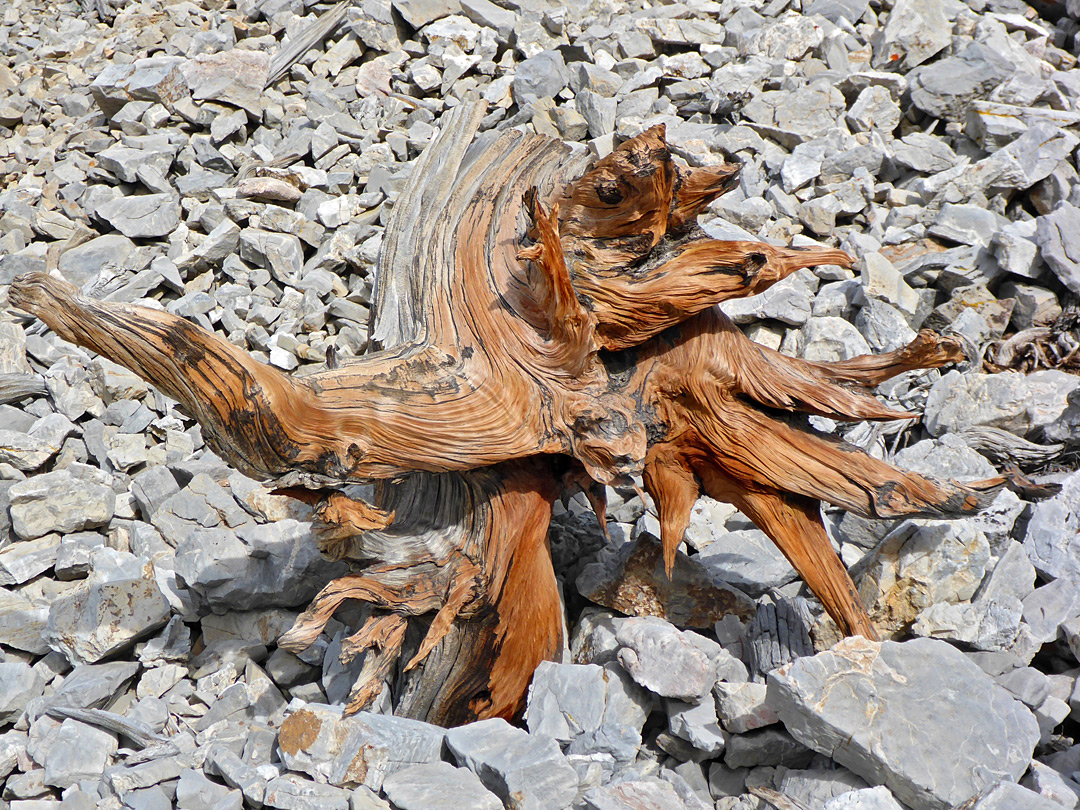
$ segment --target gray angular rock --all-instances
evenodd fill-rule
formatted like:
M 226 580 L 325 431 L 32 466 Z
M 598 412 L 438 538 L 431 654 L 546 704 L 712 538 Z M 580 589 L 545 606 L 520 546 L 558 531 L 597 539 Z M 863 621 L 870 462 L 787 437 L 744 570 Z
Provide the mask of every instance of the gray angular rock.
M 1004 550 L 999 550 L 999 557 L 991 572 L 987 575 L 977 592 L 973 601 L 979 601 L 985 599 L 1003 599 L 1010 597 L 1022 600 L 1034 591 L 1036 572 L 1021 544 L 1012 540 L 1007 540 Z
M 686 810 L 687 806 L 670 783 L 656 779 L 635 779 L 593 788 L 587 791 L 582 798 L 584 807 L 590 810 L 627 810 L 631 808 L 648 808 L 652 810 Z
M 1052 213 L 1037 218 L 1036 224 L 1035 240 L 1044 259 L 1061 282 L 1074 293 L 1080 294 L 1080 232 L 1080 209 L 1066 202 L 1062 202 Z
M 950 432 L 960 432 L 967 428 L 978 426 L 997 427 L 1022 435 L 1029 427 L 1028 411 L 1030 400 L 1029 389 L 1024 375 L 1016 372 L 1006 372 L 999 374 L 970 373 L 964 374 L 954 370 L 942 376 L 932 387 L 925 406 L 924 422 L 931 435 L 938 436 Z
M 118 742 L 115 734 L 100 728 L 70 719 L 64 720 L 49 745 L 44 765 L 44 783 L 63 789 L 76 784 L 81 780 L 100 778 L 112 755 L 118 750 Z
M 951 44 L 950 24 L 941 5 L 930 0 L 899 0 L 889 12 L 879 38 L 875 43 L 873 65 L 877 69 L 899 69 L 905 72 L 925 62 Z
M 139 663 L 128 661 L 115 661 L 102 664 L 83 665 L 75 667 L 52 694 L 33 701 L 26 709 L 31 723 L 53 706 L 61 706 L 73 708 L 97 708 L 104 705 L 116 696 L 135 675 L 139 669 Z
M 714 686 L 713 691 L 716 698 L 717 713 L 725 729 L 733 734 L 740 734 L 777 723 L 779 719 L 774 711 L 766 704 L 766 685 L 761 683 L 726 683 L 720 682 Z
M 1052 498 L 1037 503 L 1034 508 L 1023 543 L 1030 559 L 1040 573 L 1051 578 L 1067 578 L 1080 582 L 1080 473 L 1073 473 L 1062 482 L 1062 491 Z
M 285 284 L 295 285 L 300 279 L 304 262 L 303 248 L 298 236 L 251 228 L 245 228 L 240 235 L 240 254 L 241 258 L 257 266 L 269 269 L 275 278 Z
M 653 617 L 631 618 L 619 625 L 616 636 L 619 646 L 618 661 L 637 683 L 657 695 L 687 701 L 696 702 L 706 695 L 715 683 L 716 671 L 707 655 L 688 638 L 688 633 L 680 631 L 668 621 Z
M 874 352 L 886 352 L 898 350 L 912 341 L 916 337 L 916 333 L 909 325 L 903 313 L 881 299 L 869 298 L 856 316 L 855 324 Z
M 1006 597 L 999 599 L 985 599 L 977 603 L 963 603 L 957 604 L 935 603 L 921 612 L 912 626 L 910 631 L 917 636 L 941 639 L 963 644 L 972 649 L 988 651 L 1005 651 L 1012 648 L 1018 636 L 1023 609 L 1021 602 L 1015 597 Z
M 956 54 L 921 67 L 909 74 L 912 100 L 915 106 L 932 116 L 950 121 L 962 122 L 972 100 L 981 96 L 1013 74 L 1015 66 L 1006 54 L 1000 52 L 992 45 L 982 42 L 970 42 Z
M 233 49 L 225 52 L 201 55 L 186 61 L 181 66 L 182 74 L 193 99 L 219 101 L 242 108 L 254 116 L 262 115 L 263 88 L 270 68 L 270 54 L 256 50 Z
M 1039 643 L 1051 642 L 1057 639 L 1061 625 L 1080 615 L 1080 588 L 1077 579 L 1071 576 L 1064 576 L 1035 589 L 1022 599 L 1024 620 L 1028 625 L 1033 636 Z
M 110 487 L 92 481 L 76 479 L 67 468 L 29 478 L 14 485 L 10 488 L 12 530 L 21 538 L 35 539 L 51 532 L 64 533 L 99 527 L 106 524 L 113 516 L 117 497 Z
M 189 95 L 188 89 L 181 68 L 186 60 L 173 56 L 161 56 L 136 60 L 128 64 L 118 63 L 110 64 L 98 75 L 90 86 L 95 101 L 106 115 L 112 116 L 131 100 L 143 100 L 160 103 L 170 109 Z
M 996 236 L 992 247 L 995 257 L 1002 268 L 1010 273 L 1027 278 L 1038 278 L 1042 271 L 1039 247 L 1036 241 L 1037 219 L 1021 222 L 1010 222 L 1004 225 Z
M 815 754 L 812 750 L 797 740 L 784 729 L 777 726 L 769 726 L 746 733 L 731 736 L 725 748 L 724 763 L 730 768 L 753 768 L 763 766 L 778 766 L 801 768 L 808 766 Z
M 1051 800 L 1063 808 L 1074 808 L 1080 801 L 1080 784 L 1059 772 L 1038 761 L 1033 761 L 1029 772 L 1022 782 L 1024 786 L 1036 792 L 1042 797 Z M 1054 698 L 1050 698 L 1047 702 L 1053 702 Z
M 440 761 L 445 730 L 416 720 L 362 712 L 345 718 L 342 707 L 308 704 L 295 709 L 282 724 L 278 738 L 278 747 L 283 761 L 290 770 L 301 771 L 334 785 L 360 784 L 378 791 L 386 777 L 406 767 Z
M 525 60 L 516 66 L 512 87 L 514 100 L 521 107 L 540 99 L 555 97 L 569 82 L 570 76 L 561 51 L 551 50 L 539 53 Z
M 106 769 L 104 774 L 106 784 L 117 794 L 126 794 L 131 791 L 148 788 L 178 777 L 185 767 L 180 757 L 163 757 L 143 762 L 119 764 Z
M 982 791 L 971 806 L 971 810 L 1010 810 L 1022 808 L 1026 810 L 1060 810 L 1063 806 L 1011 781 L 1002 781 L 987 790 Z
M 946 433 L 939 438 L 920 441 L 896 453 L 894 460 L 898 467 L 941 480 L 975 481 L 992 477 L 996 474 L 996 470 L 986 459 L 968 446 L 959 435 Z
M 868 0 L 812 0 L 803 7 L 804 14 L 815 15 L 819 14 L 835 24 L 841 17 L 853 24 L 858 22 L 865 13 L 869 5 Z
M 457 727 L 446 732 L 446 744 L 458 763 L 477 774 L 486 787 L 498 796 L 507 807 L 522 810 L 560 810 L 569 804 L 577 794 L 578 778 L 576 772 L 563 755 L 553 738 L 538 734 L 528 734 L 511 726 L 504 720 L 496 718 Z
M 459 0 L 392 0 L 392 7 L 414 28 L 419 29 L 431 22 L 453 14 L 459 13 L 461 6 Z
M 261 805 L 282 810 L 348 810 L 350 792 L 340 788 L 310 781 L 293 774 L 286 774 L 269 781 L 266 785 Z
M 223 528 L 193 529 L 176 548 L 175 571 L 201 604 L 232 610 L 249 610 L 268 607 L 290 607 L 308 602 L 327 581 L 343 574 L 348 568 L 342 564 L 331 562 L 321 555 L 310 535 L 310 525 L 289 518 L 274 523 L 242 526 L 235 531 Z
M 1002 217 L 987 209 L 974 205 L 951 204 L 947 203 L 941 209 L 928 231 L 932 235 L 958 243 L 988 247 L 1006 222 Z
M 716 703 L 710 695 L 700 701 L 691 703 L 669 699 L 664 701 L 665 707 L 668 717 L 668 727 L 671 734 L 689 744 L 694 750 L 694 758 L 716 756 L 723 750 L 725 743 L 725 735 L 718 722 Z
M 868 787 L 865 780 L 843 767 L 828 770 L 810 769 L 806 770 L 792 769 L 785 769 L 782 773 L 778 772 L 776 779 L 778 791 L 811 807 L 816 807 L 839 795 Z
M 161 506 L 180 490 L 175 478 L 166 466 L 152 466 L 133 476 L 130 490 L 145 519 L 149 520 Z
M 796 579 L 798 575 L 767 535 L 756 529 L 722 533 L 713 537 L 713 542 L 696 556 L 697 561 L 711 571 L 718 580 L 727 582 L 755 598 Z
M 125 573 L 113 574 L 103 570 L 99 572 L 97 562 L 111 549 L 98 549 L 91 554 L 91 575 L 87 582 L 73 589 L 52 603 L 43 637 L 54 650 L 63 654 L 73 665 L 93 663 L 131 645 L 136 640 L 165 625 L 171 613 L 171 606 L 156 582 L 153 565 L 144 559 L 132 558 L 139 570 L 136 576 Z
M 605 667 L 592 664 L 559 664 L 542 661 L 534 673 L 529 692 L 526 719 L 530 733 L 545 734 L 568 746 L 567 753 L 585 755 L 600 752 L 610 754 L 616 762 L 629 763 L 635 759 L 641 742 L 641 729 L 647 717 L 652 699 L 612 662 Z
M 838 118 L 845 110 L 846 104 L 842 94 L 828 82 L 817 81 L 792 91 L 781 90 L 765 91 L 755 96 L 743 109 L 744 115 L 755 123 L 779 130 L 784 133 L 791 133 L 800 139 L 817 137 L 834 127 Z
M 16 661 L 0 662 L 0 723 L 9 724 L 17 720 L 31 700 L 40 696 L 45 686 L 45 679 L 39 672 L 26 663 Z
M 1018 699 L 1030 708 L 1034 709 L 1044 702 L 1050 693 L 1051 683 L 1046 675 L 1031 667 L 1021 667 L 1002 674 L 996 677 L 995 681 L 1006 689 Z
M 769 701 L 794 737 L 874 783 L 884 784 L 912 810 L 944 810 L 1002 779 L 1016 780 L 1025 771 L 1040 734 L 1032 713 L 956 649 L 941 641 L 917 639 L 901 644 L 849 638 L 830 650 L 769 673 Z M 948 671 L 958 686 L 942 693 L 940 673 Z M 940 757 L 943 744 L 951 756 Z
M 936 603 L 955 603 L 970 600 L 982 580 L 990 555 L 989 546 L 984 535 L 965 521 L 906 520 L 891 531 L 877 548 L 863 560 L 853 574 L 864 602 L 880 627 L 894 630 L 905 627 L 927 608 Z
M 58 270 L 65 279 L 81 288 L 90 281 L 96 278 L 104 265 L 110 264 L 120 268 L 127 265 L 136 251 L 136 245 L 128 238 L 120 234 L 105 234 L 66 251 L 59 257 Z
M 890 133 L 898 126 L 901 115 L 900 108 L 889 88 L 873 84 L 862 91 L 847 113 L 846 120 L 853 131 L 862 132 L 876 130 L 882 133 Z
M 151 169 L 161 176 L 166 176 L 171 168 L 177 152 L 176 146 L 168 142 L 153 141 L 137 147 L 118 143 L 99 153 L 96 158 L 102 167 L 113 174 L 118 179 L 127 183 L 138 182 L 140 170 Z M 100 213 L 100 205 L 94 210 Z
M 447 810 L 501 810 L 503 804 L 495 794 L 486 789 L 478 777 L 468 769 L 455 767 L 444 761 L 428 764 L 416 765 L 400 770 L 386 779 L 383 784 L 383 790 L 395 807 L 401 810 L 426 810 L 437 807 Z
M 49 608 L 47 604 L 36 604 L 22 594 L 4 589 L 0 589 L 0 644 L 42 656 L 50 649 L 41 636 L 47 621 Z
M 851 359 L 856 356 L 871 353 L 870 347 L 855 325 L 842 317 L 814 315 L 794 336 L 794 354 L 808 360 L 818 362 L 832 362 Z
M 803 275 L 810 271 L 800 271 L 775 284 L 763 292 L 749 297 L 732 299 L 721 303 L 721 309 L 737 324 L 743 325 L 759 319 L 770 319 L 777 320 L 792 326 L 801 326 L 809 320 L 812 310 L 812 299 L 817 283 L 816 277 Z M 706 223 L 705 231 L 715 238 L 728 238 L 715 233 L 711 223 Z
M 177 810 L 210 810 L 230 793 L 230 789 L 207 778 L 201 770 L 187 769 L 181 772 L 176 787 L 175 797 Z
M 836 153 L 827 154 L 822 162 L 820 182 L 825 184 L 842 183 L 849 180 L 862 168 L 872 176 L 879 172 L 884 156 L 884 150 L 874 141 L 868 144 L 860 144 Z M 861 210 L 864 206 L 864 200 L 860 197 L 855 199 L 854 205 L 845 205 L 842 213 L 857 213 L 853 208 Z
M 893 158 L 897 163 L 919 172 L 928 173 L 942 172 L 957 166 L 960 160 L 947 142 L 924 133 L 916 132 L 892 142 Z
M 96 214 L 128 238 L 155 238 L 165 236 L 174 231 L 180 222 L 180 204 L 173 194 L 163 193 L 119 198 L 98 206 Z
M 593 138 L 599 138 L 614 131 L 616 122 L 617 103 L 614 98 L 605 97 L 600 94 L 587 89 L 582 89 L 577 92 L 575 99 L 577 110 L 583 117 L 587 124 L 589 136 Z
M 0 585 L 11 585 L 25 583 L 54 567 L 59 551 L 60 537 L 54 533 L 32 540 L 15 543 L 0 551 Z

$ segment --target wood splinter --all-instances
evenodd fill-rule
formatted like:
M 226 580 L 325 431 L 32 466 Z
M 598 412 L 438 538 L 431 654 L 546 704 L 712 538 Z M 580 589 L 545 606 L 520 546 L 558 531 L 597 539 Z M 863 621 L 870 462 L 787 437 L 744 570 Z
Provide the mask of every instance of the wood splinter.
M 10 302 L 44 320 L 57 334 L 126 366 L 181 403 L 201 424 L 208 443 L 226 462 L 316 505 L 316 536 L 327 553 L 355 563 L 355 571 L 325 586 L 278 644 L 298 652 L 315 641 L 339 606 L 350 600 L 368 605 L 365 624 L 342 644 L 343 658 L 365 657 L 347 709 L 361 710 L 390 684 L 397 714 L 447 725 L 520 713 L 533 669 L 562 650 L 562 610 L 546 537 L 552 504 L 568 486 L 586 490 L 603 524 L 602 484 L 643 482 L 659 510 L 664 560 L 669 571 L 700 493 L 734 503 L 772 538 L 844 633 L 877 636 L 850 579 L 828 542 L 819 511 L 823 501 L 869 517 L 960 516 L 980 509 L 1005 481 L 1002 477 L 969 485 L 931 481 L 780 421 L 776 411 L 808 412 L 845 420 L 915 418 L 879 403 L 867 390 L 904 370 L 939 367 L 962 357 L 958 344 L 925 331 L 900 351 L 827 364 L 786 357 L 749 341 L 713 304 L 760 292 L 800 268 L 852 262 L 847 255 L 830 247 L 781 248 L 754 242 L 709 239 L 695 224 L 700 209 L 734 185 L 739 166 L 687 168 L 672 158 L 662 126 L 653 127 L 596 162 L 552 139 L 509 130 L 469 151 L 485 107 L 469 99 L 444 116 L 440 134 L 420 158 L 386 228 L 373 299 L 372 353 L 300 379 L 259 362 L 223 339 L 161 310 L 91 300 L 52 275 L 28 274 L 12 284 Z M 375 481 L 372 504 L 349 498 L 343 486 Z

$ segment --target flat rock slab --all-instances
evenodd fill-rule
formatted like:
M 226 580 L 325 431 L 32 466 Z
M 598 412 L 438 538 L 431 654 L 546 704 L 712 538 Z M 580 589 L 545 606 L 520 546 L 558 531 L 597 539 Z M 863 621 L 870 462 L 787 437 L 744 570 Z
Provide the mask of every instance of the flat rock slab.
M 10 488 L 12 529 L 22 539 L 33 539 L 52 532 L 68 533 L 97 527 L 106 524 L 113 517 L 116 498 L 112 489 L 104 484 L 76 479 L 69 471 L 63 469 L 29 478 L 14 485 Z
M 184 62 L 181 69 L 193 99 L 221 101 L 244 109 L 256 117 L 262 113 L 262 92 L 270 67 L 270 55 L 260 51 L 235 49 L 230 51 L 201 55 Z
M 505 720 L 495 718 L 451 729 L 446 734 L 446 743 L 458 763 L 477 774 L 485 786 L 499 797 L 510 810 L 561 810 L 572 802 L 577 794 L 578 775 L 564 756 L 554 739 L 540 734 L 528 734 L 509 725 Z
M 316 704 L 310 704 L 287 716 L 281 727 L 277 741 L 282 760 L 290 770 L 301 771 L 334 785 L 359 784 L 378 791 L 386 777 L 405 767 L 440 761 L 445 731 L 441 728 L 411 719 L 362 712 L 344 718 L 342 708 Z
M 970 806 L 970 810 L 1061 810 L 1062 805 L 1012 782 L 1001 782 L 986 792 Z
M 50 607 L 49 618 L 43 636 L 52 648 L 65 656 L 73 665 L 94 663 L 133 644 L 136 640 L 165 625 L 171 614 L 170 604 L 156 583 L 153 566 L 147 562 L 139 577 L 122 576 L 102 581 L 91 580 L 54 601 Z
M 681 631 L 668 622 L 654 617 L 643 617 L 622 622 L 617 632 L 617 640 L 620 645 L 618 661 L 637 683 L 659 696 L 695 702 L 705 696 L 716 682 L 716 669 L 710 658 Z
M 1023 543 L 1031 561 L 1039 572 L 1049 578 L 1070 578 L 1080 582 L 1080 473 L 1073 473 L 1063 482 L 1061 491 L 1053 498 L 1036 504 Z
M 503 804 L 496 795 L 486 789 L 478 777 L 468 769 L 454 767 L 445 761 L 406 768 L 389 777 L 383 784 L 383 791 L 398 810 L 426 810 L 437 807 L 443 810 L 502 810 Z
M 590 810 L 635 810 L 639 808 L 649 808 L 649 810 L 684 810 L 687 806 L 678 795 L 671 784 L 655 779 L 622 782 L 618 784 L 593 788 L 586 793 L 583 798 L 584 807 Z
M 831 649 L 768 674 L 768 702 L 795 739 L 840 763 L 873 784 L 884 784 L 911 810 L 946 810 L 1001 780 L 1016 781 L 1025 772 L 1040 735 L 1037 721 L 1031 712 L 954 647 L 938 640 L 917 639 L 903 643 L 870 641 L 857 637 L 844 640 Z
M 181 68 L 185 60 L 174 56 L 161 56 L 136 60 L 130 64 L 110 64 L 98 76 L 90 86 L 90 90 L 99 106 L 107 115 L 112 116 L 130 101 L 143 101 L 158 102 L 170 108 L 189 94 Z
M 173 194 L 159 193 L 129 197 L 123 197 L 104 203 L 97 208 L 97 215 L 106 221 L 125 236 L 131 238 L 154 238 L 166 236 L 176 229 L 179 224 L 181 211 L 179 201 Z
M 604 667 L 593 664 L 561 664 L 545 661 L 536 668 L 529 693 L 527 724 L 530 732 L 546 734 L 562 744 L 569 744 L 569 753 L 582 754 L 604 751 L 621 761 L 633 762 L 641 742 L 641 731 L 649 712 L 652 699 L 613 662 Z

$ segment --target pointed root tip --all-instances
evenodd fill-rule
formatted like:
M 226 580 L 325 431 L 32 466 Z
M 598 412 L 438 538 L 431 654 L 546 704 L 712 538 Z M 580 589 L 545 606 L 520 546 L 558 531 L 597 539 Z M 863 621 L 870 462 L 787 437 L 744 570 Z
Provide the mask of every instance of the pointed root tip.
M 304 629 L 295 626 L 278 638 L 276 642 L 277 647 L 293 654 L 297 654 L 302 652 L 310 647 L 318 633 L 313 637 Z
M 844 251 L 833 248 L 817 246 L 809 246 L 801 248 L 788 248 L 787 258 L 798 263 L 803 267 L 813 267 L 825 265 L 836 265 L 849 269 L 854 265 L 855 259 Z

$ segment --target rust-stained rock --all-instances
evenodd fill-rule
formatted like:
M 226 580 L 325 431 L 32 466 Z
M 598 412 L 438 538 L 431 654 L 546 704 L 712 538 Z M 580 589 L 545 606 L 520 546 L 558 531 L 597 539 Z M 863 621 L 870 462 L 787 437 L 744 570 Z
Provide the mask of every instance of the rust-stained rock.
M 727 614 L 734 614 L 744 621 L 755 615 L 754 601 L 738 590 L 715 578 L 704 566 L 682 553 L 677 554 L 670 579 L 665 572 L 661 545 L 654 539 L 644 534 L 633 542 L 626 544 L 617 550 L 608 550 L 600 560 L 586 566 L 576 583 L 579 591 L 591 601 L 629 615 L 662 617 L 681 627 L 710 629 Z
M 289 769 L 306 773 L 317 780 L 343 787 L 365 786 L 377 791 L 386 777 L 400 769 L 413 765 L 440 761 L 444 735 L 443 729 L 423 722 L 398 717 L 361 712 L 351 716 L 345 716 L 342 708 L 316 704 L 310 704 L 292 712 L 283 722 L 278 735 L 278 745 L 283 761 Z
M 983 533 L 965 521 L 926 521 L 912 520 L 903 523 L 892 531 L 875 551 L 860 562 L 857 570 L 853 569 L 863 602 L 879 630 L 888 633 L 908 630 L 920 612 L 936 603 L 959 603 L 970 599 L 981 582 L 990 557 L 989 545 Z
M 301 190 L 295 185 L 283 179 L 272 177 L 249 177 L 240 181 L 237 186 L 237 196 L 280 202 L 293 203 L 299 200 L 302 195 Z

